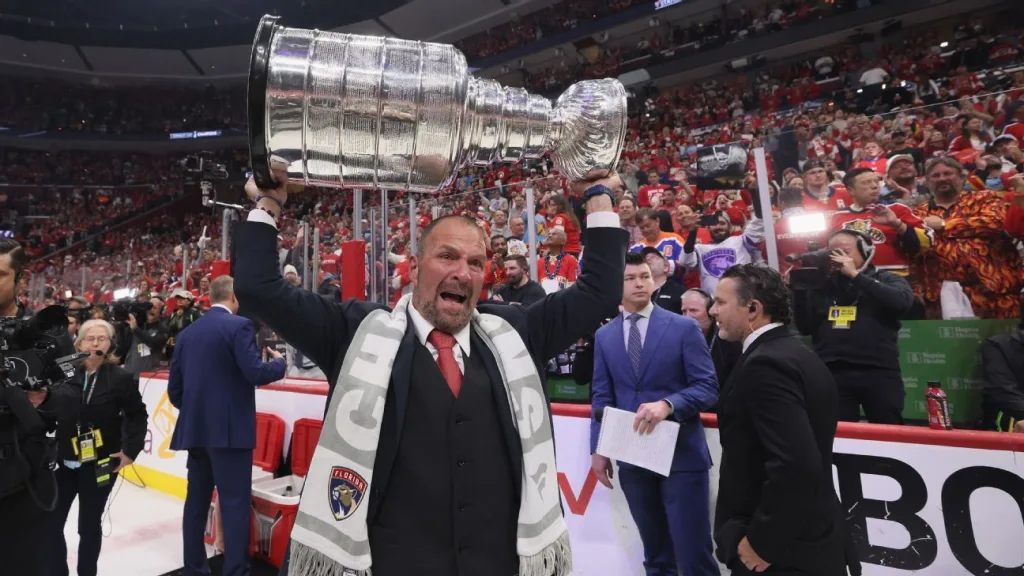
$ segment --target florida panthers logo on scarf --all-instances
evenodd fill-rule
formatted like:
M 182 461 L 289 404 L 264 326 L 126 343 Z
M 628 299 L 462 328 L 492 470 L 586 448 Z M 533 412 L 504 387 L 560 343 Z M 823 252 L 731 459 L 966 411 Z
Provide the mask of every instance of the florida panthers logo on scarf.
M 343 520 L 355 512 L 364 497 L 367 485 L 366 481 L 358 474 L 349 468 L 335 466 L 331 470 L 329 487 L 329 500 L 332 512 L 337 521 Z

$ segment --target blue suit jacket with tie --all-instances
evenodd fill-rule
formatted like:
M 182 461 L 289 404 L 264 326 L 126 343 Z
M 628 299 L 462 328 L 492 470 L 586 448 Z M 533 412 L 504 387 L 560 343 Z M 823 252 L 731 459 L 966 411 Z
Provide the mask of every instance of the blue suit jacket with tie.
M 215 307 L 186 328 L 177 336 L 169 375 L 168 394 L 170 402 L 180 411 L 170 445 L 172 450 L 184 450 L 192 448 L 227 448 L 254 449 L 256 440 L 255 425 L 255 388 L 283 379 L 286 369 L 284 358 L 263 363 L 256 343 L 254 326 L 249 319 L 234 315 L 221 307 Z
M 671 471 L 697 471 L 710 469 L 711 461 L 699 412 L 710 409 L 717 401 L 719 388 L 714 366 L 706 340 L 697 322 L 655 306 L 649 319 L 640 362 L 639 374 L 635 374 L 627 353 L 622 314 L 598 330 L 595 337 L 595 356 L 592 392 L 591 453 L 596 450 L 600 427 L 596 417 L 607 405 L 635 413 L 641 404 L 667 400 L 675 409 L 669 418 L 680 423 L 680 431 Z

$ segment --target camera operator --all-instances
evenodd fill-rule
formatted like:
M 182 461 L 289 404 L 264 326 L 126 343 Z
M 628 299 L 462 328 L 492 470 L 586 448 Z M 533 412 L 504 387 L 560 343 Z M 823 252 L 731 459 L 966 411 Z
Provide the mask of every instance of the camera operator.
M 124 369 L 133 374 L 137 384 L 142 372 L 150 372 L 156 370 L 163 357 L 162 352 L 168 339 L 168 327 L 163 321 L 161 316 L 164 304 L 162 299 L 154 296 L 149 303 L 148 309 L 142 314 L 142 306 L 133 306 L 128 315 L 128 325 L 131 343 L 124 358 Z
M 118 472 L 131 464 L 141 451 L 146 437 L 148 416 L 146 407 L 130 373 L 112 364 L 109 354 L 115 327 L 103 320 L 89 320 L 83 324 L 75 343 L 76 350 L 91 352 L 68 385 L 79 390 L 82 397 L 82 407 L 78 413 L 60 417 L 56 434 L 60 464 L 56 474 L 58 489 L 58 504 L 50 523 L 51 561 L 46 576 L 67 576 L 69 572 L 64 527 L 74 500 L 78 498 L 78 542 L 77 576 L 96 576 L 98 559 L 102 543 L 101 519 Z
M 164 349 L 164 357 L 169 358 L 173 356 L 175 337 L 183 330 L 203 314 L 194 306 L 195 298 L 192 293 L 182 288 L 174 289 L 171 297 L 175 299 L 176 307 L 167 322 L 168 330 L 168 336 L 167 343 Z
M 897 341 L 901 318 L 913 305 L 913 295 L 909 282 L 894 273 L 876 269 L 871 263 L 875 249 L 869 236 L 853 229 L 839 229 L 830 234 L 827 251 L 805 256 L 805 267 L 809 257 L 819 261 L 814 268 L 794 269 L 790 271 L 790 285 L 794 294 L 794 314 L 797 327 L 802 334 L 811 336 L 814 350 L 830 370 L 838 388 L 840 404 L 839 420 L 857 422 L 862 406 L 869 422 L 883 424 L 903 424 L 904 392 L 900 369 Z
M 43 573 L 47 555 L 47 524 L 56 501 L 56 486 L 51 469 L 55 456 L 52 444 L 45 438 L 46 432 L 54 428 L 58 414 L 73 413 L 80 403 L 80 393 L 67 386 L 29 390 L 0 383 L 0 520 L 0 558 L 5 574 L 34 575 Z M 18 285 L 29 258 L 18 242 L 9 238 L 0 238 L 0 317 L 26 319 L 34 316 L 32 311 L 21 306 L 16 298 Z M 45 334 L 56 339 L 58 357 L 74 353 L 65 328 L 47 330 Z
M 70 299 L 67 303 L 68 328 L 67 331 L 69 336 L 73 341 L 77 334 L 78 328 L 92 317 L 92 306 L 85 298 L 78 296 Z

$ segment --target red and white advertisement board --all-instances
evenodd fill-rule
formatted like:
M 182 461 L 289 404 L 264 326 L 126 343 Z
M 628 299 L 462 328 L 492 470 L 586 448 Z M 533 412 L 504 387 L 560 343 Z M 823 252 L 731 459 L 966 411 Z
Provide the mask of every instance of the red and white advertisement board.
M 841 423 L 835 443 L 834 475 L 838 492 L 848 512 L 848 523 L 858 545 L 865 576 L 979 576 L 1024 575 L 1024 453 L 1024 435 L 1017 435 Z M 621 491 L 605 489 L 590 472 L 589 439 L 589 406 L 553 405 L 559 483 L 572 541 L 576 576 L 642 576 L 642 546 Z M 166 402 L 166 375 L 155 375 L 147 381 L 143 396 L 150 413 L 150 437 L 136 464 L 185 480 L 184 458 L 165 447 L 178 413 Z M 289 379 L 257 390 L 257 410 L 280 416 L 287 424 L 286 447 L 293 423 L 300 418 L 322 418 L 327 387 L 324 383 Z M 720 462 L 721 450 L 714 416 L 703 416 L 713 462 Z M 717 468 L 711 468 L 712 514 L 718 485 Z
M 1024 575 L 1024 455 L 1016 453 L 1024 447 L 1024 437 L 965 431 L 939 432 L 919 428 L 842 424 L 834 446 L 834 475 L 838 492 L 848 512 L 849 529 L 855 534 L 865 576 Z M 590 472 L 589 441 L 589 406 L 556 406 L 554 422 L 560 483 L 573 546 L 576 575 L 606 574 L 642 575 L 642 547 L 621 491 L 604 489 Z M 705 415 L 706 433 L 713 462 L 720 462 L 721 448 L 714 417 Z M 712 519 L 718 483 L 717 468 L 711 470 Z

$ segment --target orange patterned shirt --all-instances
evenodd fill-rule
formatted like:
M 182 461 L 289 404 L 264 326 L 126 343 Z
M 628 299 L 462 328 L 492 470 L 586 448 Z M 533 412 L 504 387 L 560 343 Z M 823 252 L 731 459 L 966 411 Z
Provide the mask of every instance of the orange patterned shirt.
M 946 209 L 936 205 L 933 200 L 914 208 L 914 214 L 923 219 L 932 214 L 945 220 L 945 229 L 936 232 L 934 245 L 931 251 L 921 256 L 911 267 L 911 279 L 916 295 L 923 297 L 928 318 L 941 318 L 940 293 L 943 280 L 960 282 L 978 318 L 1016 318 L 1019 314 L 1019 296 L 1024 283 L 1021 258 L 1008 235 L 1004 231 L 1007 203 L 991 191 L 962 191 L 955 204 Z

